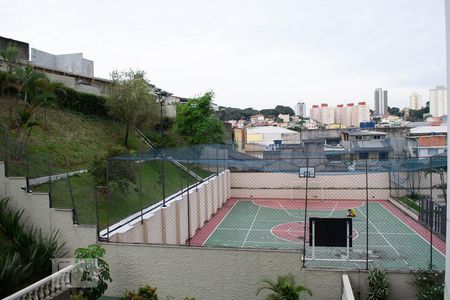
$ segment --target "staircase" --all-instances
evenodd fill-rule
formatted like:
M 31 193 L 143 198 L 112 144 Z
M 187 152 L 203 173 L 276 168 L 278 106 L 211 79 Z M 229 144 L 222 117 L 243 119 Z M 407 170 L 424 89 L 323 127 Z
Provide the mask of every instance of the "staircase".
M 199 181 L 203 181 L 203 178 L 185 166 L 174 158 L 170 156 L 165 156 L 166 158 L 174 164 L 193 177 L 197 180 Z M 151 150 L 155 149 L 155 147 L 151 141 L 146 137 L 144 133 L 143 133 L 138 129 L 136 127 L 136 131 L 143 141 Z

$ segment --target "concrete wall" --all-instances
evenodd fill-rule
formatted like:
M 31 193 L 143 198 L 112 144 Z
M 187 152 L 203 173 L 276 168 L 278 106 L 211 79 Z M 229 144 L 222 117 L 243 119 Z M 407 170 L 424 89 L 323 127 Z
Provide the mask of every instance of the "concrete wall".
M 82 53 L 76 53 L 68 54 L 56 55 L 42 51 L 37 49 L 31 48 L 31 63 L 35 65 L 50 69 L 54 69 L 90 77 L 94 77 L 94 62 L 90 60 L 84 59 Z
M 241 197 L 299 199 L 305 199 L 306 178 L 299 178 L 298 174 L 282 173 L 241 173 L 233 172 L 231 175 L 231 197 Z M 366 194 L 365 188 L 366 184 L 365 173 L 354 174 L 344 173 L 328 174 L 316 174 L 316 178 L 308 178 L 308 199 L 366 199 Z M 368 175 L 369 189 L 369 199 L 387 199 L 389 196 L 389 178 L 388 173 L 373 173 Z
M 47 193 L 28 193 L 21 187 L 25 186 L 25 178 L 11 177 L 5 178 L 4 174 L 4 164 L 0 161 L 0 196 L 9 198 L 9 204 L 16 209 L 25 210 L 21 220 L 27 225 L 41 228 L 43 232 L 48 235 L 52 232 L 59 230 L 60 234 L 60 241 L 65 243 L 64 250 L 68 252 L 67 256 L 72 256 L 75 249 L 81 247 L 85 247 L 88 245 L 96 242 L 96 228 L 92 226 L 82 225 L 74 225 L 72 221 L 72 211 L 68 209 L 61 209 L 49 208 L 49 197 Z
M 175 299 L 182 299 L 187 296 L 194 297 L 198 300 L 207 299 L 264 299 L 267 293 L 263 292 L 258 297 L 254 294 L 260 285 L 259 281 L 265 278 L 269 278 L 275 280 L 277 275 L 291 273 L 295 274 L 298 283 L 306 286 L 313 291 L 313 298 L 306 295 L 301 299 L 340 299 L 341 293 L 341 275 L 345 271 L 305 269 L 301 269 L 301 254 L 296 252 L 226 249 L 196 248 L 125 244 L 103 243 L 102 245 L 106 250 L 106 260 L 110 265 L 113 281 L 109 286 L 107 295 L 114 296 L 122 295 L 125 290 L 137 289 L 140 285 L 149 284 L 158 288 L 157 292 L 161 299 L 171 296 Z M 413 280 L 411 274 L 398 272 L 388 274 L 391 290 L 391 299 L 414 299 L 415 291 L 409 282 Z M 367 273 L 363 271 L 348 272 L 356 299 L 366 299 L 367 287 Z
M 189 190 L 189 196 L 187 191 L 170 202 L 164 207 L 160 207 L 144 214 L 142 218 L 137 218 L 133 221 L 127 223 L 116 231 L 111 231 L 109 234 L 110 241 L 117 242 L 134 243 L 146 243 L 159 244 L 184 245 L 195 233 L 199 229 L 219 210 L 229 197 L 229 181 L 230 173 L 228 170 L 212 178 L 196 187 Z M 117 224 L 113 225 L 109 228 L 116 228 L 121 222 Z

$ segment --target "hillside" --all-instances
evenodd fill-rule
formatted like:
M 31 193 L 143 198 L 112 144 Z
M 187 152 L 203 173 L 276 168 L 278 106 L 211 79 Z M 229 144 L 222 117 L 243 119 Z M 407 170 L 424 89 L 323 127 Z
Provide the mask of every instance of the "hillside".
M 34 178 L 87 168 L 96 157 L 104 157 L 110 149 L 116 148 L 127 151 L 123 146 L 124 126 L 120 123 L 54 107 L 47 109 L 47 128 L 37 126 L 33 128 L 28 142 L 30 177 Z M 138 184 L 137 180 L 133 181 L 126 191 L 116 194 L 113 200 L 106 203 L 100 203 L 99 217 L 102 227 L 106 226 L 107 218 L 109 222 L 117 221 L 139 210 L 141 206 L 146 207 L 161 200 L 161 184 L 159 176 L 160 163 L 150 162 L 144 165 L 141 171 L 132 166 L 135 179 L 141 176 L 142 188 L 145 197 L 145 201 L 140 200 Z M 52 207 L 76 209 L 79 224 L 96 224 L 95 196 L 94 192 L 96 184 L 94 179 L 88 172 L 80 175 L 73 176 L 68 180 L 62 180 L 33 187 L 33 191 L 47 192 L 51 193 Z M 19 133 L 14 130 L 8 130 L 8 156 L 9 176 L 27 176 L 26 159 L 17 144 Z M 193 184 L 196 180 L 171 163 L 165 163 L 166 195 L 172 194 L 188 184 Z M 6 126 L 10 124 L 15 111 L 13 104 L 5 98 L 0 98 L 0 122 Z M 133 132 L 129 138 L 130 148 L 135 151 L 148 149 Z M 0 159 L 4 159 L 5 139 L 3 133 L 0 142 Z M 42 109 L 35 116 L 37 123 L 45 124 Z M 208 176 L 208 172 L 196 169 L 201 176 Z
M 31 173 L 42 176 L 48 174 L 48 156 L 52 159 L 54 168 L 58 170 L 65 169 L 66 164 L 64 157 L 67 157 L 68 170 L 76 170 L 86 168 L 89 163 L 97 156 L 104 156 L 108 150 L 114 147 L 122 147 L 122 143 L 124 134 L 124 126 L 116 122 L 96 117 L 88 116 L 76 112 L 66 111 L 55 108 L 47 108 L 47 122 L 48 126 L 46 130 L 38 126 L 34 127 L 30 136 L 28 150 L 30 155 Z M 0 122 L 6 126 L 10 124 L 16 109 L 13 103 L 6 98 L 0 98 Z M 8 142 L 11 154 L 14 151 L 18 151 L 18 147 L 15 147 L 13 139 L 18 137 L 18 133 L 13 130 L 9 131 L 10 139 Z M 130 143 L 134 149 L 145 149 L 144 146 L 135 135 L 131 135 Z M 36 121 L 41 124 L 45 123 L 43 117 L 43 111 L 36 112 Z M 17 170 L 12 169 L 10 175 L 25 175 L 23 170 L 18 166 Z M 3 136 L 0 145 L 4 143 Z

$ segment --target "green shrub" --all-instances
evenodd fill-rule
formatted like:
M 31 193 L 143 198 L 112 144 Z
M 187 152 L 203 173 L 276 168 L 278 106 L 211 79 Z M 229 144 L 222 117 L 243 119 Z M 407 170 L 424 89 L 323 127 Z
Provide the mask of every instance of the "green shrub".
M 127 289 L 121 299 L 126 300 L 158 300 L 158 297 L 156 292 L 157 288 L 156 287 L 154 288 L 148 285 L 144 285 L 146 286 L 142 286 L 139 288 L 137 293 L 134 291 L 128 291 Z
M 20 256 L 18 252 L 11 255 L 0 256 L 0 298 L 3 298 L 8 295 L 15 292 L 21 283 L 25 282 L 30 276 L 31 264 L 29 263 L 24 263 Z
M 418 299 L 421 300 L 432 300 L 436 299 L 437 300 L 444 299 L 445 279 L 445 272 L 441 271 L 431 270 L 426 271 L 415 274 L 415 279 L 413 283 L 415 285 Z
M 369 272 L 368 276 L 369 288 L 368 300 L 382 300 L 387 299 L 390 293 L 389 289 L 389 285 L 386 277 L 386 273 L 384 271 L 377 268 L 372 268 Z
M 258 295 L 263 290 L 268 290 L 273 292 L 266 297 L 267 300 L 281 299 L 288 300 L 296 300 L 300 299 L 301 293 L 305 292 L 312 296 L 312 292 L 307 288 L 296 284 L 295 279 L 293 274 L 290 273 L 286 275 L 279 275 L 276 282 L 269 279 L 265 279 L 261 281 L 264 285 L 257 290 L 256 295 Z
M 102 258 L 106 252 L 102 247 L 96 244 L 92 244 L 85 248 L 80 248 L 76 249 L 75 254 L 76 259 L 97 259 L 97 263 L 98 267 L 96 270 L 83 270 L 82 273 L 81 280 L 84 281 L 94 282 L 98 285 L 92 288 L 88 288 L 82 289 L 83 295 L 86 299 L 91 300 L 95 300 L 102 296 L 108 287 L 107 281 L 111 282 L 110 271 L 108 264 Z
M 73 89 L 67 87 L 63 87 L 64 95 L 59 95 L 57 101 L 60 106 L 68 109 L 80 112 L 84 114 L 93 115 L 104 118 L 109 118 L 108 111 L 106 104 L 106 97 L 85 93 L 79 92 Z

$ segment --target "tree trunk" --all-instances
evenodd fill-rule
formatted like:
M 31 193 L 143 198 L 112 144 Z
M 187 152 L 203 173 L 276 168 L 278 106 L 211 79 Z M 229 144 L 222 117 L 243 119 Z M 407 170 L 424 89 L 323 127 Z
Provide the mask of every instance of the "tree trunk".
M 129 129 L 130 125 L 128 122 L 126 125 L 126 129 L 124 142 L 124 146 L 128 149 L 128 145 Z

